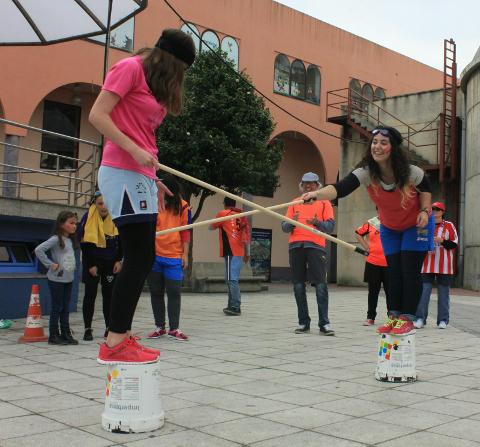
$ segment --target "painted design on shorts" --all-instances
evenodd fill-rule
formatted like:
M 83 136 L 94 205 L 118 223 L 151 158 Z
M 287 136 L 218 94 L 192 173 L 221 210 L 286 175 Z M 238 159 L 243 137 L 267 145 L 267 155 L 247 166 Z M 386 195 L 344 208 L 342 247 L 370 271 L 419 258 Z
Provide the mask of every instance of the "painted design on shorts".
M 138 195 L 139 194 L 142 195 L 147 193 L 147 189 L 144 183 L 140 182 L 138 182 L 135 187 Z

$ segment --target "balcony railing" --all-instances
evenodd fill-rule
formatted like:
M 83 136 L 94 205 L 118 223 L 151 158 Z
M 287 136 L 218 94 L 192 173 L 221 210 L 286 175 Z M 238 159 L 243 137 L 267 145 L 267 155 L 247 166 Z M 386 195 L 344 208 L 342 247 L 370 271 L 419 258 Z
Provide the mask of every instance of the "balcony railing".
M 15 144 L 10 141 L 0 141 L 0 196 L 6 197 L 64 204 L 70 206 L 86 207 L 95 191 L 101 144 L 57 133 L 0 118 L 0 125 L 6 125 L 26 129 L 30 133 L 39 135 L 40 147 L 42 139 L 40 135 L 47 135 L 51 137 L 75 142 L 78 146 L 78 154 L 82 154 L 82 158 L 68 156 L 46 151 L 41 148 L 29 147 L 22 144 Z M 40 169 L 40 161 L 46 156 L 54 160 L 54 169 Z M 68 166 L 74 166 L 74 168 L 62 168 L 68 162 Z

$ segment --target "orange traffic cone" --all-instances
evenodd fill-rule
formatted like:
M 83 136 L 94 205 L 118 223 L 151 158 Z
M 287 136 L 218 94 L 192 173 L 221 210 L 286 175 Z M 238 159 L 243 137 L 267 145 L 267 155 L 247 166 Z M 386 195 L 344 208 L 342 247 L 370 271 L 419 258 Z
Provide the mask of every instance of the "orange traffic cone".
M 45 336 L 41 322 L 41 311 L 39 293 L 39 286 L 35 284 L 32 285 L 31 296 L 26 321 L 26 325 L 23 336 L 18 339 L 18 343 L 39 342 L 47 341 L 48 337 Z

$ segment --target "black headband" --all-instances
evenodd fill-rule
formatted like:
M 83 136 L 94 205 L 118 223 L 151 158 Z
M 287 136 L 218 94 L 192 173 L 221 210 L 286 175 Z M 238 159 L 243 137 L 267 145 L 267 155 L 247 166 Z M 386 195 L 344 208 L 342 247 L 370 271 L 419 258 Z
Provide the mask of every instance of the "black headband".
M 195 59 L 195 52 L 193 52 L 177 42 L 162 35 L 155 46 L 169 53 L 186 64 L 190 67 L 193 63 Z

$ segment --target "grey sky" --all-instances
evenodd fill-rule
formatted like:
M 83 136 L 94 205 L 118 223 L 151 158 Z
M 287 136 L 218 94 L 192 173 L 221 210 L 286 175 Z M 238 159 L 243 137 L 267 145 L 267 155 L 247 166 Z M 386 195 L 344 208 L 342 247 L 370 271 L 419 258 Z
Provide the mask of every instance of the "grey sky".
M 443 40 L 453 38 L 457 45 L 458 75 L 472 59 L 480 44 L 480 0 L 402 0 L 337 0 L 333 1 L 321 0 L 275 0 L 281 3 L 333 25 L 365 38 L 443 71 Z

